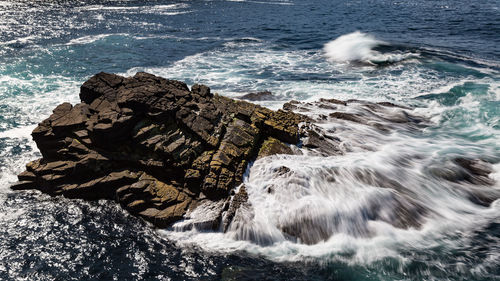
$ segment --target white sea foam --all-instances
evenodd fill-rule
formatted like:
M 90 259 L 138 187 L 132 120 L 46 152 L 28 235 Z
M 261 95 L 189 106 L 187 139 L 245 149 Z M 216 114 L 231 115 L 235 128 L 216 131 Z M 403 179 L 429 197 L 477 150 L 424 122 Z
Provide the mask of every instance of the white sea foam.
M 427 69 L 418 61 L 409 61 L 404 64 L 395 64 L 382 68 L 374 70 L 372 66 L 359 66 L 353 67 L 346 64 L 330 63 L 324 60 L 323 52 L 299 51 L 282 52 L 274 50 L 258 40 L 239 40 L 235 37 L 222 48 L 189 56 L 166 67 L 136 67 L 126 71 L 123 75 L 133 75 L 138 71 L 145 71 L 165 77 L 185 81 L 189 84 L 202 83 L 211 86 L 213 90 L 228 96 L 236 97 L 249 92 L 269 90 L 279 101 L 263 101 L 259 104 L 275 109 L 279 108 L 285 102 L 291 99 L 313 101 L 322 98 L 350 99 L 355 98 L 373 101 L 400 101 L 405 104 L 417 102 L 412 98 L 431 93 L 445 92 L 455 86 L 466 82 L 489 83 L 495 82 L 490 78 L 478 79 L 469 77 L 449 76 L 437 79 L 432 69 Z M 397 71 L 397 76 L 391 73 Z
M 388 62 L 398 62 L 413 56 L 416 54 L 406 53 L 397 53 L 383 54 L 372 49 L 375 47 L 381 45 L 387 45 L 388 43 L 377 39 L 371 35 L 357 31 L 349 34 L 343 35 L 332 41 L 324 45 L 324 52 L 329 60 L 337 62 L 361 62 L 374 64 Z
M 19 44 L 24 44 L 31 43 L 37 39 L 40 39 L 40 36 L 34 35 L 30 35 L 28 36 L 22 37 L 11 40 L 10 41 L 0 42 L 0 45 L 4 45 Z
M 72 39 L 65 45 L 83 45 L 93 43 L 111 36 L 128 36 L 128 34 L 122 33 L 115 33 L 113 34 L 103 34 L 84 36 L 78 38 Z
M 185 8 L 189 7 L 189 4 L 173 4 L 163 5 L 141 6 L 112 6 L 96 5 L 80 7 L 79 9 L 84 10 L 169 10 L 174 9 Z
M 21 172 L 25 164 L 39 156 L 38 150 L 30 135 L 36 124 L 48 116 L 53 108 L 59 104 L 67 101 L 75 103 L 78 99 L 79 85 L 81 85 L 81 81 L 75 81 L 66 77 L 60 76 L 51 76 L 29 75 L 25 77 L 13 75 L 2 75 L 0 79 L 0 95 L 2 99 L 3 111 L 0 112 L 7 125 L 0 134 L 0 138 L 3 148 L 0 152 L 0 189 L 7 190 L 9 185 L 17 180 L 16 175 Z M 20 149 L 23 153 L 18 153 Z
M 230 252 L 243 250 L 279 261 L 292 261 L 314 259 L 325 261 L 338 260 L 358 264 L 369 264 L 387 257 L 395 258 L 404 264 L 406 259 L 401 253 L 402 249 L 420 251 L 440 245 L 450 250 L 462 247 L 467 235 L 463 238 L 449 237 L 450 233 L 465 233 L 483 227 L 499 216 L 494 203 L 490 208 L 478 206 L 469 201 L 459 187 L 442 180 L 432 180 L 424 175 L 425 164 L 443 143 L 433 144 L 427 140 L 405 139 L 405 135 L 397 138 L 379 139 L 380 143 L 393 139 L 376 151 L 367 151 L 326 158 L 306 156 L 275 156 L 258 160 L 252 167 L 249 176 L 245 181 L 251 209 L 240 209 L 240 212 L 250 212 L 250 215 L 238 214 L 248 219 L 233 225 L 227 233 L 210 233 L 193 230 L 185 232 L 171 231 L 160 231 L 181 245 L 196 245 L 208 251 Z M 423 225 L 419 228 L 400 229 L 373 217 L 378 211 L 378 217 L 390 221 L 403 214 L 398 212 L 399 204 L 421 204 L 427 212 L 411 214 L 416 217 L 421 216 Z M 295 224 L 301 228 L 305 235 L 315 235 L 322 231 L 331 231 L 329 238 L 310 245 L 288 240 L 282 227 Z M 402 189 L 379 186 L 367 183 L 360 179 L 359 171 L 376 172 L 402 184 Z M 428 159 L 410 160 L 406 167 L 396 163 L 398 158 L 409 158 L 416 153 L 425 154 Z M 284 166 L 290 169 L 286 176 L 276 176 L 276 168 Z M 413 203 L 406 203 L 404 196 L 409 195 Z M 328 180 L 326 175 L 332 175 L 334 180 Z M 498 183 L 493 188 L 500 190 Z M 273 191 L 267 192 L 272 185 Z
M 17 127 L 6 131 L 0 132 L 0 138 L 20 139 L 21 138 L 31 138 L 31 133 L 36 126 L 37 125 L 30 125 L 22 127 Z
M 259 159 L 253 165 L 244 181 L 249 198 L 250 206 L 241 208 L 227 233 L 191 231 L 159 231 L 182 246 L 195 245 L 209 251 L 231 252 L 242 250 L 280 261 L 291 261 L 317 259 L 325 262 L 336 260 L 353 264 L 370 264 L 388 257 L 396 259 L 402 267 L 407 261 L 404 251 L 423 252 L 439 246 L 450 252 L 463 248 L 475 230 L 483 228 L 498 219 L 498 200 L 487 207 L 479 205 L 470 200 L 470 194 L 495 198 L 500 196 L 499 165 L 493 166 L 494 172 L 489 176 L 496 181 L 485 189 L 466 182 L 456 183 L 434 176 L 429 171 L 433 169 L 455 169 L 446 157 L 500 157 L 495 148 L 495 138 L 489 138 L 485 146 L 494 148 L 489 149 L 473 141 L 457 141 L 446 136 L 446 127 L 430 135 L 426 130 L 437 130 L 432 122 L 420 130 L 405 129 L 405 123 L 381 123 L 393 128 L 390 134 L 371 129 L 365 125 L 347 121 L 336 120 L 335 122 L 326 121 L 320 126 L 333 133 L 347 149 L 344 155 L 325 157 L 310 155 L 306 150 L 302 156 L 280 155 Z M 450 110 L 456 110 L 456 106 L 447 107 L 435 104 L 440 108 L 427 111 L 416 109 L 406 111 L 432 120 L 432 116 Z M 405 230 L 391 224 L 405 216 L 419 222 L 420 226 L 411 226 Z M 480 104 L 473 95 L 467 95 L 458 102 L 468 106 L 471 112 L 475 112 Z M 380 114 L 382 120 L 397 119 L 402 111 L 398 108 L 390 108 Z M 338 106 L 334 111 L 359 114 L 364 106 L 351 105 L 345 108 Z M 320 115 L 328 116 L 332 109 L 311 108 L 308 114 L 315 118 Z M 311 239 L 307 245 L 304 240 L 290 239 L 290 235 Z M 285 175 L 278 173 L 280 167 L 286 167 L 290 170 Z

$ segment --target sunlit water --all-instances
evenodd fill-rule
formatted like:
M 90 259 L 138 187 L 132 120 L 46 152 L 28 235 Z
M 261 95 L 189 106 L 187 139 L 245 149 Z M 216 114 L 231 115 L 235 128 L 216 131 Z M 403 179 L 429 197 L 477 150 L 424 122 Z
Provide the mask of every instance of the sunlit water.
M 34 1 L 0 1 L 0 279 L 33 280 L 169 280 L 199 279 L 256 280 L 496 280 L 500 277 L 500 200 L 481 205 L 470 197 L 498 198 L 500 190 L 500 71 L 499 6 L 497 0 L 476 4 L 470 1 L 274 1 L 194 1 L 186 2 L 104 1 L 58 2 Z M 78 102 L 79 85 L 101 70 L 130 76 L 142 70 L 168 78 L 209 85 L 213 91 L 233 98 L 252 91 L 271 90 L 277 100 L 258 102 L 275 110 L 291 99 L 312 103 L 322 98 L 357 99 L 375 102 L 387 101 L 411 107 L 405 111 L 426 121 L 424 125 L 413 128 L 388 120 L 401 112 L 387 112 L 389 132 L 380 132 L 367 125 L 328 119 L 317 125 L 339 138 L 342 155 L 319 156 L 304 149 L 304 155 L 267 157 L 253 163 L 244 180 L 251 204 L 240 212 L 245 219 L 231 225 L 228 232 L 158 230 L 129 215 L 113 202 L 89 202 L 50 197 L 33 191 L 15 192 L 8 188 L 27 161 L 40 157 L 29 133 L 61 101 Z M 435 175 L 439 169 L 457 170 L 454 158 L 481 159 L 491 164 L 487 184 L 448 181 Z M 405 229 L 393 226 L 400 216 L 401 205 L 412 212 L 419 225 Z M 310 241 L 292 238 L 283 230 L 303 225 L 308 226 L 301 238 L 316 237 Z M 313 106 L 307 114 L 315 118 L 330 111 Z M 355 105 L 335 110 L 362 113 L 363 107 Z M 290 170 L 283 176 L 275 171 L 285 165 Z

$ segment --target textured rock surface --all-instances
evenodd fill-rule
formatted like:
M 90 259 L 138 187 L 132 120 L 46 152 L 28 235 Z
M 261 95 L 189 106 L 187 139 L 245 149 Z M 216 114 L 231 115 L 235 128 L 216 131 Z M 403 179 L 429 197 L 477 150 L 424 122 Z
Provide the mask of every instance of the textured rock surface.
M 72 198 L 116 200 L 126 209 L 162 228 L 184 217 L 187 212 L 203 202 L 229 200 L 232 189 L 240 184 L 248 163 L 257 157 L 279 153 L 293 153 L 285 143 L 296 144 L 299 140 L 299 123 L 306 119 L 301 115 L 284 111 L 273 111 L 247 102 L 235 100 L 212 94 L 207 86 L 193 85 L 191 90 L 182 82 L 169 80 L 145 73 L 140 73 L 128 78 L 106 73 L 98 73 L 81 86 L 80 96 L 82 103 L 75 105 L 64 103 L 55 108 L 51 116 L 39 124 L 32 135 L 44 158 L 26 164 L 26 171 L 19 175 L 19 181 L 12 189 L 37 189 L 52 195 L 61 195 Z

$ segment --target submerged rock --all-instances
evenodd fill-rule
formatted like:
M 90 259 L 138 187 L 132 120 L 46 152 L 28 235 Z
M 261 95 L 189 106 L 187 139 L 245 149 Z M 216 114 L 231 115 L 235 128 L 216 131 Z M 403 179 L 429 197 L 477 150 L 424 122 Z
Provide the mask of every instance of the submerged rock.
M 201 204 L 208 205 L 207 201 L 219 202 L 228 199 L 233 188 L 240 184 L 248 163 L 258 156 L 292 152 L 285 143 L 297 144 L 299 140 L 299 123 L 305 120 L 304 116 L 290 112 L 270 110 L 247 102 L 235 100 L 212 94 L 207 86 L 193 85 L 190 91 L 185 83 L 166 79 L 145 73 L 139 73 L 129 78 L 107 73 L 98 73 L 81 86 L 80 96 L 82 103 L 75 105 L 64 103 L 55 108 L 51 116 L 39 124 L 32 135 L 43 157 L 27 164 L 26 171 L 19 175 L 19 182 L 11 187 L 15 189 L 37 189 L 52 195 L 62 195 L 69 198 L 98 199 L 116 200 L 126 209 L 159 227 L 165 227 L 183 218 L 186 213 Z
M 239 99 L 251 101 L 263 101 L 276 100 L 276 97 L 269 91 L 261 91 L 259 92 L 251 93 L 238 97 Z

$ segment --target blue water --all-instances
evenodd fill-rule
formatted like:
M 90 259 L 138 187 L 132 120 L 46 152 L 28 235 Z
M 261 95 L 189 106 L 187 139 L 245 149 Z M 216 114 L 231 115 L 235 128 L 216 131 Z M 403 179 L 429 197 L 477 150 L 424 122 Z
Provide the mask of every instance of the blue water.
M 423 230 L 400 232 L 390 229 L 371 240 L 339 235 L 323 245 L 309 246 L 282 244 L 266 247 L 241 242 L 220 234 L 188 234 L 158 231 L 124 212 L 112 202 L 89 202 L 50 197 L 36 192 L 14 192 L 8 188 L 27 161 L 41 157 L 30 137 L 30 131 L 62 101 L 78 102 L 79 86 L 93 74 L 102 71 L 131 75 L 143 71 L 186 82 L 207 84 L 215 92 L 232 97 L 255 91 L 270 90 L 278 100 L 259 103 L 275 110 L 288 100 L 314 101 L 320 98 L 355 99 L 393 102 L 411 106 L 433 124 L 421 133 L 396 132 L 388 139 L 374 138 L 372 145 L 378 150 L 387 141 L 393 144 L 393 150 L 380 157 L 367 152 L 334 160 L 340 163 L 357 158 L 370 169 L 393 168 L 390 156 L 420 154 L 421 168 L 405 170 L 409 176 L 402 182 L 418 195 L 440 197 L 440 193 L 418 193 L 436 187 L 451 190 L 457 186 L 436 181 L 426 173 L 427 165 L 440 165 L 455 156 L 466 156 L 491 162 L 493 186 L 479 186 L 494 193 L 500 191 L 500 4 L 497 0 L 473 1 L 409 1 L 244 0 L 240 1 L 0 1 L 0 279 L 5 280 L 412 280 L 500 280 L 500 200 L 486 206 L 467 205 L 458 191 L 431 206 L 441 219 L 433 218 Z M 250 186 L 258 181 L 249 177 Z M 444 221 L 450 224 L 441 230 Z

